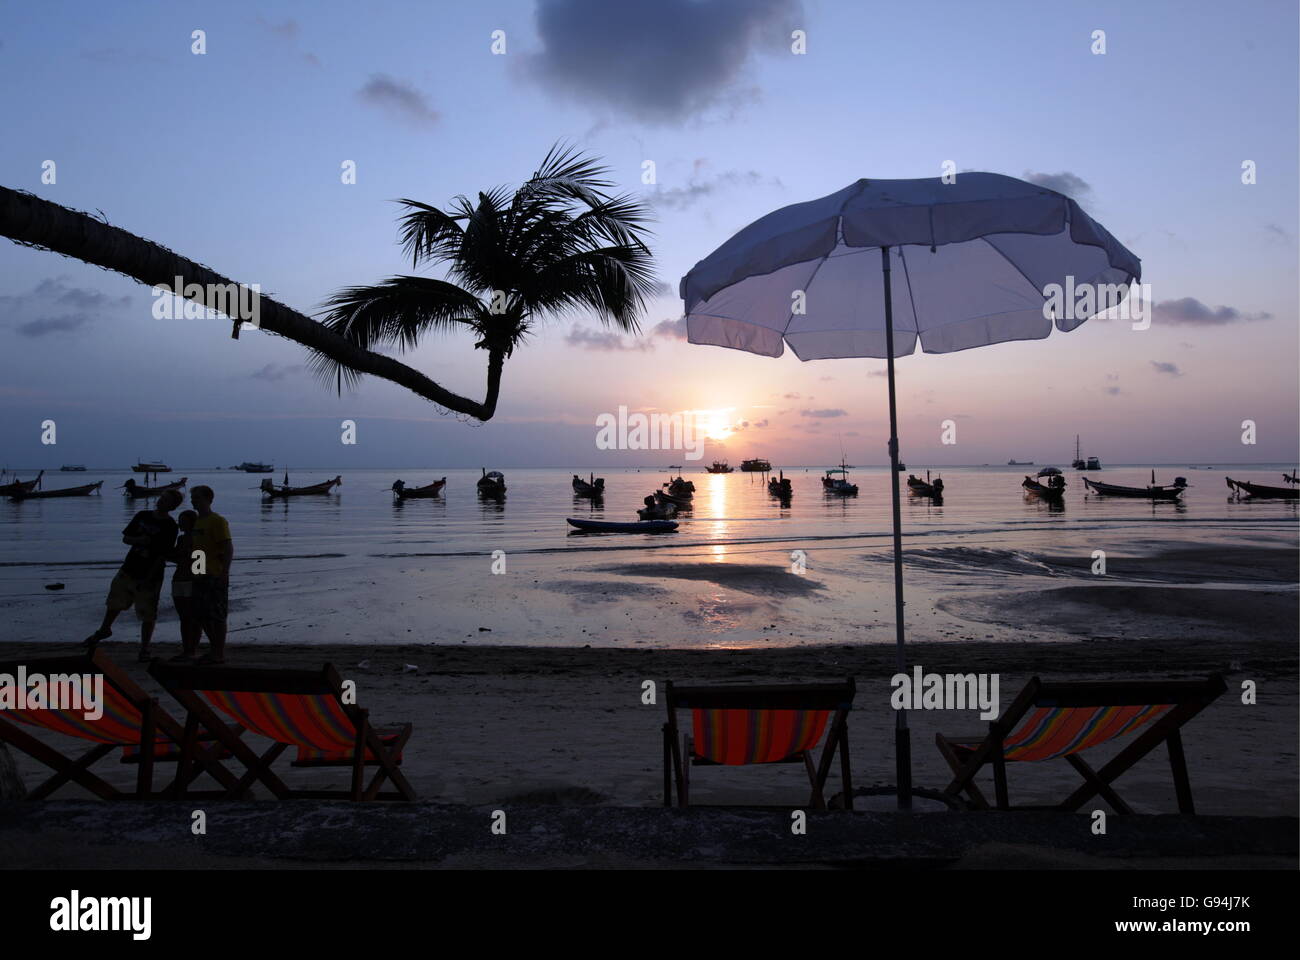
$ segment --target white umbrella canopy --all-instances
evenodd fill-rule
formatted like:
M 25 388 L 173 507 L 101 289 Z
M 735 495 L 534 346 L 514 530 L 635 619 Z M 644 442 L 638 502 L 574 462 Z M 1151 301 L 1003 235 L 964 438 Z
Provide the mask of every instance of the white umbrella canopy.
M 788 344 L 799 359 L 880 358 L 887 359 L 898 667 L 905 671 L 901 523 L 894 358 L 915 352 L 946 353 L 1009 341 L 1048 338 L 1053 328 L 1070 331 L 1092 316 L 1122 302 L 1131 283 L 1141 279 L 1141 262 L 1070 198 L 1051 190 L 996 173 L 965 173 L 953 179 L 862 180 L 826 197 L 778 209 L 740 230 L 681 279 L 689 343 L 732 348 L 778 358 Z M 897 790 L 900 808 L 912 805 L 910 743 L 905 711 L 896 713 Z M 1068 308 L 1073 290 L 1093 291 L 1082 316 Z

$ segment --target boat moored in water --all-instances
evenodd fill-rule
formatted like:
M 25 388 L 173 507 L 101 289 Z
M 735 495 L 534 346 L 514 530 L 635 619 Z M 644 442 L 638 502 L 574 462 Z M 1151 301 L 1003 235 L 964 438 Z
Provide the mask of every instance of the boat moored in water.
M 842 496 L 858 496 L 858 486 L 848 481 L 847 466 L 842 462 L 840 467 L 826 470 L 822 480 L 824 492 L 831 495 Z
M 240 464 L 237 469 L 247 473 L 272 473 L 274 469 L 273 465 L 256 462 L 249 462 L 247 461 Z
M 401 479 L 394 482 L 392 489 L 398 500 L 415 499 L 430 499 L 439 497 L 446 483 L 446 476 L 441 479 L 420 487 L 408 488 Z
M 326 495 L 331 493 L 335 487 L 342 484 L 341 476 L 337 476 L 331 480 L 312 485 L 301 487 L 292 487 L 287 484 L 276 486 L 271 479 L 267 478 L 262 480 L 259 488 L 265 496 L 273 497 L 285 497 L 305 495 Z
M 133 472 L 140 473 L 158 473 L 171 472 L 172 468 L 166 464 L 159 461 L 140 461 L 131 468 Z
M 770 472 L 771 468 L 770 461 L 760 458 L 743 460 L 740 468 L 742 472 Z
M 655 533 L 674 532 L 678 527 L 678 522 L 670 520 L 645 520 L 624 522 L 591 520 L 575 518 L 566 518 L 567 523 L 582 532 L 592 532 Z
M 482 467 L 483 472 L 481 477 L 476 483 L 476 491 L 480 497 L 489 498 L 499 498 L 505 496 L 507 488 L 504 476 L 500 471 L 487 471 Z
M 601 499 L 604 494 L 604 478 L 595 478 L 594 475 L 589 475 L 589 480 L 584 481 L 577 475 L 573 475 L 572 480 L 573 492 L 575 496 L 591 499 Z
M 60 467 L 60 472 L 86 472 L 86 468 L 84 465 L 76 464 L 74 465 L 64 465 Z
M 26 494 L 39 487 L 44 472 L 42 469 L 36 477 L 29 481 L 20 481 L 16 480 L 0 486 L 0 496 L 13 497 L 17 495 Z
M 53 490 L 46 490 L 32 491 L 10 494 L 10 498 L 14 500 L 24 500 L 58 498 L 82 496 L 90 495 L 99 491 L 104 481 L 99 481 L 94 483 L 76 487 Z
M 912 496 L 927 497 L 936 501 L 941 501 L 944 493 L 944 483 L 941 477 L 935 478 L 931 483 L 928 479 L 924 481 L 910 474 L 906 482 L 909 492 Z
M 1066 485 L 1064 478 L 1059 472 L 1052 474 L 1039 474 L 1046 477 L 1048 483 L 1043 483 L 1033 477 L 1025 476 L 1022 485 L 1025 490 L 1043 500 L 1054 503 L 1059 503 L 1063 502 Z
M 1137 499 L 1145 499 L 1170 502 L 1178 500 L 1188 485 L 1185 477 L 1176 477 L 1172 485 L 1159 485 L 1154 483 L 1154 471 L 1152 471 L 1152 484 L 1146 487 L 1131 487 L 1098 482 L 1084 477 L 1085 487 L 1098 495 Z
M 792 496 L 792 488 L 791 481 L 781 472 L 778 478 L 769 478 L 768 483 L 768 491 L 770 495 L 782 500 L 789 500 Z
M 728 462 L 724 461 L 714 461 L 711 465 L 705 468 L 707 473 L 714 474 L 725 474 L 733 472 L 733 468 L 729 466 Z
M 144 498 L 153 497 L 169 490 L 178 491 L 185 487 L 188 479 L 184 477 L 179 480 L 169 484 L 153 487 L 137 485 L 134 478 L 128 478 L 126 482 L 121 485 L 125 496 L 132 498 Z
M 1278 499 L 1295 500 L 1300 499 L 1300 487 L 1296 486 L 1296 479 L 1294 475 L 1284 475 L 1284 480 L 1293 485 L 1286 487 L 1281 487 L 1236 480 L 1230 477 L 1225 477 L 1226 485 L 1238 496 L 1244 496 L 1255 499 Z

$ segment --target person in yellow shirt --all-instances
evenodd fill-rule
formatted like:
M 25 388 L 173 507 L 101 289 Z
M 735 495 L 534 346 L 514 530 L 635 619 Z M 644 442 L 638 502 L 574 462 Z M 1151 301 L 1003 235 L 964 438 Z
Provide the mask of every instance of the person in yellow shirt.
M 227 627 L 230 564 L 233 559 L 233 545 L 227 520 L 212 510 L 213 492 L 207 485 L 198 485 L 191 490 L 190 497 L 198 516 L 194 523 L 192 538 L 193 604 L 195 617 L 210 643 L 210 652 L 199 660 L 200 664 L 223 664 Z

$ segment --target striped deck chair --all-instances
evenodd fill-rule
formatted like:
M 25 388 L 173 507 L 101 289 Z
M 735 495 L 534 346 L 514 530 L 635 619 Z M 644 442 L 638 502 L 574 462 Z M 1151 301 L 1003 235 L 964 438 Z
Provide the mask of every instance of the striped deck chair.
M 665 684 L 668 721 L 663 727 L 664 753 L 664 806 L 672 806 L 674 784 L 679 807 L 689 806 L 690 766 L 804 763 L 812 790 L 810 804 L 817 810 L 826 810 L 824 790 L 835 752 L 839 751 L 844 808 L 852 810 L 852 793 L 846 719 L 855 695 L 855 683 L 851 676 L 843 682 L 787 685 L 676 686 L 670 681 Z M 677 713 L 680 708 L 692 710 L 692 733 L 679 735 Z M 813 762 L 813 751 L 826 735 L 819 762 Z
M 212 730 L 221 714 L 233 719 L 252 732 L 274 742 L 260 757 L 240 739 L 218 734 L 223 743 L 247 770 L 228 795 L 233 797 L 260 781 L 279 799 L 416 799 L 415 793 L 399 768 L 403 749 L 413 731 L 410 723 L 390 728 L 372 727 L 368 711 L 346 702 L 341 678 L 331 664 L 317 670 L 292 670 L 180 666 L 154 661 L 149 673 L 188 710 L 180 764 L 184 770 L 193 746 L 193 733 L 202 726 Z M 297 748 L 292 767 L 349 767 L 353 773 L 348 790 L 292 790 L 270 769 L 273 762 L 289 747 Z M 368 786 L 364 781 L 366 766 L 378 768 Z M 396 792 L 379 792 L 385 780 L 391 780 Z
M 1041 762 L 1063 757 L 1086 782 L 1053 809 L 1073 811 L 1100 794 L 1118 814 L 1133 812 L 1114 789 L 1111 783 L 1161 743 L 1167 744 L 1179 812 L 1192 814 L 1194 809 L 1180 732 L 1180 728 L 1227 689 L 1222 677 L 1216 674 L 1204 680 L 1044 683 L 1034 676 L 1001 717 L 990 723 L 988 733 L 965 737 L 936 736 L 936 743 L 955 776 L 944 792 L 955 798 L 965 791 L 975 809 L 990 809 L 973 778 L 988 763 L 993 769 L 997 809 L 1009 809 L 1005 766 L 1009 762 Z M 1131 737 L 1130 743 L 1097 771 L 1078 755 L 1086 750 Z
M 87 675 L 103 675 L 102 717 L 88 720 L 85 709 L 0 709 L 0 741 L 22 751 L 54 771 L 54 775 L 27 794 L 27 799 L 44 799 L 67 782 L 75 782 L 104 800 L 161 798 L 169 795 L 170 789 L 153 792 L 154 765 L 179 762 L 183 728 L 108 657 L 102 648 L 93 653 L 0 663 L 0 674 L 16 678 L 21 667 L 30 676 L 81 678 Z M 226 790 L 236 785 L 237 779 L 220 764 L 221 753 L 204 727 L 196 733 L 195 763 L 187 771 L 187 784 L 206 771 Z M 90 767 L 116 749 L 121 749 L 121 762 L 137 764 L 135 792 L 121 791 L 90 771 Z M 23 728 L 37 727 L 96 745 L 73 760 Z M 83 680 L 75 679 L 76 687 L 83 689 Z M 230 730 L 236 740 L 242 731 Z M 94 691 L 83 691 L 83 698 Z

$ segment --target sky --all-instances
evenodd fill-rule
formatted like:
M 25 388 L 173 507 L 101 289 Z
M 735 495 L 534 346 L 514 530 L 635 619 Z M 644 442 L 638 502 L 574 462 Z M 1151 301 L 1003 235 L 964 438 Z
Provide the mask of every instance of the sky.
M 14 243 L 0 247 L 0 466 L 123 466 L 145 457 L 197 468 L 257 459 L 292 466 L 593 467 L 681 462 L 662 453 L 597 450 L 597 417 L 618 411 L 695 412 L 711 433 L 704 458 L 765 457 L 778 464 L 886 463 L 887 413 L 883 361 L 771 359 L 684 342 L 678 279 L 737 230 L 775 208 L 832 193 L 860 178 L 938 177 L 945 165 L 1017 176 L 1066 192 L 1140 258 L 1156 309 L 1150 330 L 1098 318 L 1067 334 L 945 355 L 916 353 L 897 362 L 901 457 L 927 465 L 1069 461 L 1079 433 L 1086 453 L 1113 463 L 1296 462 L 1300 426 L 1297 249 L 1297 4 L 1285 2 L 943 3 L 882 5 L 824 0 L 667 0 L 651 4 L 566 0 L 486 0 L 464 3 L 18 3 L 8 0 L 0 26 L 0 183 L 103 217 L 310 314 L 340 288 L 411 271 L 395 239 L 398 197 L 433 203 L 526 179 L 557 140 L 602 158 L 619 190 L 646 200 L 654 212 L 652 247 L 662 292 L 648 303 L 640 336 L 616 335 L 582 312 L 550 318 L 506 364 L 497 416 L 472 424 L 373 377 L 339 396 L 312 378 L 299 345 L 252 329 L 233 341 L 226 320 L 154 318 L 151 290 L 121 276 Z M 482 397 L 486 360 L 466 336 L 432 337 L 401 358 L 457 394 Z M 356 445 L 341 445 L 341 421 L 356 422 Z M 41 444 L 43 421 L 55 421 L 57 444 Z M 206 53 L 192 53 L 192 31 L 204 30 Z M 1243 420 L 1255 422 L 1255 444 L 1242 444 Z M 344 162 L 355 162 L 356 183 L 341 183 Z M 792 31 L 804 31 L 805 53 L 792 50 Z

